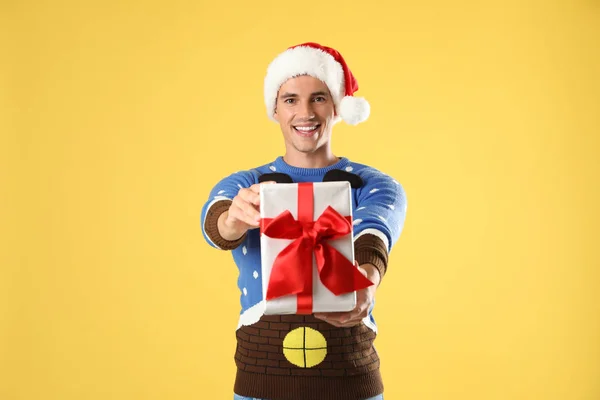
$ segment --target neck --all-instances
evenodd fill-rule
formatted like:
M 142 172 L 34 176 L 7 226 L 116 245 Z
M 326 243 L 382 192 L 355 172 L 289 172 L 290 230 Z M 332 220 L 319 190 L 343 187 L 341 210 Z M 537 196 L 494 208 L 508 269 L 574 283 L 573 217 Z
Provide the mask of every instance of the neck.
M 320 153 L 313 153 L 287 152 L 283 157 L 283 159 L 288 165 L 299 168 L 325 168 L 338 162 L 339 158 L 333 154 L 329 149 L 328 151 Z

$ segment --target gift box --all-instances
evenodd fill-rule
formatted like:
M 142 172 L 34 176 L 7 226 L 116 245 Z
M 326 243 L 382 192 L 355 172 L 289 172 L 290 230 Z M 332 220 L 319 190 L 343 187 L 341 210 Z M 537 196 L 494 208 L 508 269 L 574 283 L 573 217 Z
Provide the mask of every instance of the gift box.
M 352 226 L 352 210 L 351 187 L 349 182 L 317 182 L 313 183 L 289 183 L 260 185 L 260 207 L 261 221 L 260 225 L 262 284 L 265 303 L 264 314 L 309 314 L 317 312 L 345 312 L 353 310 L 356 305 L 356 291 L 372 284 L 357 268 L 354 262 L 354 252 Z

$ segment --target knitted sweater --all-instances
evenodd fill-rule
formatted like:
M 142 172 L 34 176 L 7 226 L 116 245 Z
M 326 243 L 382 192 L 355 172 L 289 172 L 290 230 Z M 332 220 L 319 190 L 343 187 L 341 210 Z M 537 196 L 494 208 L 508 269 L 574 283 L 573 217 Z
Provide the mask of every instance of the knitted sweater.
M 233 259 L 239 270 L 238 285 L 240 291 L 241 311 L 236 332 L 237 344 L 235 355 L 237 370 L 234 390 L 238 395 L 273 400 L 313 400 L 362 399 L 378 395 L 384 391 L 379 368 L 379 357 L 373 345 L 377 330 L 372 308 L 360 324 L 350 328 L 337 328 L 311 315 L 263 315 L 264 302 L 262 294 L 260 236 L 259 228 L 250 230 L 236 241 L 227 241 L 218 234 L 217 218 L 226 211 L 239 190 L 266 180 L 275 180 L 291 182 L 321 182 L 325 180 L 350 180 L 352 188 L 352 208 L 355 257 L 359 264 L 375 264 L 383 278 L 387 269 L 388 255 L 399 238 L 404 225 L 407 205 L 406 194 L 401 184 L 387 175 L 371 167 L 341 157 L 336 164 L 323 168 L 299 168 L 288 165 L 281 156 L 271 163 L 246 171 L 236 172 L 221 180 L 213 188 L 201 212 L 201 225 L 204 238 L 214 248 L 231 251 Z

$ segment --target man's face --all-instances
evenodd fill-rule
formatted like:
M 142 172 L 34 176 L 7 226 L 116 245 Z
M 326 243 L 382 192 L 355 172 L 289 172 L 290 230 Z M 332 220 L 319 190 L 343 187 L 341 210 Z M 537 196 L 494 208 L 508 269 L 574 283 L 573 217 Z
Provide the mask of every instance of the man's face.
M 286 151 L 295 151 L 306 154 L 313 153 L 329 142 L 332 127 L 334 123 L 335 111 L 333 100 L 327 86 L 320 80 L 310 76 L 299 76 L 290 79 L 283 84 L 279 90 L 276 105 L 275 119 L 279 122 L 286 144 Z

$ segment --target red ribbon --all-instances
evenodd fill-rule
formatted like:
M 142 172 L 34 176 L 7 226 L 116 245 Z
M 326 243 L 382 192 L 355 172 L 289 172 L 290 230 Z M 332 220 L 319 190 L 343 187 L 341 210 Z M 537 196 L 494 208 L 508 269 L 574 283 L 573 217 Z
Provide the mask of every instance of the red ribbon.
M 373 285 L 348 259 L 327 243 L 327 241 L 340 238 L 349 234 L 352 230 L 351 218 L 340 215 L 336 210 L 329 206 L 317 220 L 313 222 L 313 210 L 314 204 L 312 183 L 298 183 L 298 220 L 294 219 L 290 211 L 286 210 L 274 219 L 261 219 L 261 233 L 275 239 L 294 239 L 292 243 L 279 253 L 274 262 L 271 272 L 266 296 L 267 300 L 293 294 L 297 296 L 299 314 L 312 314 L 313 263 L 312 254 L 316 258 L 318 274 L 323 285 L 336 295 L 353 292 Z

